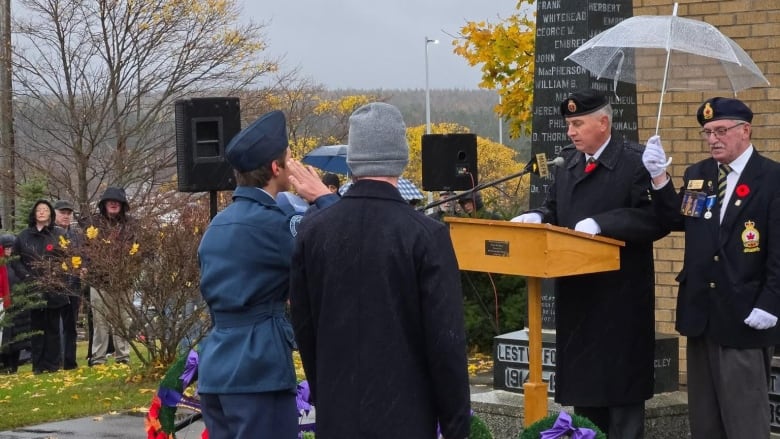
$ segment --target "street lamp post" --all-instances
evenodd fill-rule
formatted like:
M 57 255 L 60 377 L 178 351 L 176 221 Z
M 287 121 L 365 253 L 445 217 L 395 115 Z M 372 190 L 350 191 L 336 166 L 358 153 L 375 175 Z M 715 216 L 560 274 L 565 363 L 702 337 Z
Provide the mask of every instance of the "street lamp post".
M 429 86 L 428 47 L 429 43 L 438 44 L 439 41 L 435 39 L 430 39 L 425 35 L 425 100 L 426 122 L 426 134 L 431 134 L 430 109 L 430 97 Z

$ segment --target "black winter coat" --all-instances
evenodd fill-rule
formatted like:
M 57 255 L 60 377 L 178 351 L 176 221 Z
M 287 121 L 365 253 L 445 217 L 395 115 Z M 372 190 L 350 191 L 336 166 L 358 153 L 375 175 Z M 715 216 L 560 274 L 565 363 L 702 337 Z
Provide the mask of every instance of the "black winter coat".
M 620 269 L 616 271 L 564 277 L 555 280 L 556 309 L 556 401 L 565 405 L 600 407 L 639 403 L 652 397 L 654 379 L 654 284 L 653 241 L 667 234 L 656 218 L 649 198 L 650 178 L 641 161 L 643 146 L 613 137 L 599 157 L 597 167 L 589 174 L 584 173 L 585 155 L 570 146 L 563 150 L 564 166 L 554 168 L 554 181 L 543 207 L 535 211 L 542 213 L 544 222 L 573 229 L 580 220 L 592 217 L 600 227 L 602 236 L 624 241 L 626 246 L 620 249 Z
M 304 218 L 296 243 L 291 275 L 292 319 L 306 374 L 316 401 L 318 438 L 382 438 L 427 439 L 435 437 L 437 420 L 441 423 L 443 436 L 449 439 L 462 439 L 469 435 L 470 401 L 460 276 L 447 226 L 425 216 L 404 201 L 396 188 L 385 182 L 359 179 L 337 204 Z
M 754 330 L 744 323 L 754 306 L 780 317 L 780 164 L 764 157 L 754 150 L 732 193 L 723 221 L 719 224 L 720 211 L 716 202 L 710 219 L 689 217 L 680 214 L 682 195 L 690 180 L 701 180 L 714 196 L 718 177 L 717 162 L 712 158 L 696 163 L 687 169 L 683 178 L 683 185 L 678 195 L 670 183 L 654 193 L 655 204 L 661 217 L 676 230 L 685 230 L 685 245 L 684 266 L 677 279 L 679 283 L 676 328 L 684 336 L 705 336 L 722 346 L 737 348 L 757 348 L 777 345 L 780 341 L 780 326 L 764 330 Z
M 19 233 L 15 242 L 13 254 L 19 257 L 24 273 L 20 273 L 22 278 L 28 278 L 38 283 L 35 287 L 46 301 L 48 308 L 59 308 L 69 304 L 69 299 L 65 292 L 65 288 L 57 288 L 46 284 L 53 280 L 52 276 L 62 272 L 60 265 L 62 261 L 62 253 L 59 242 L 60 237 L 64 235 L 64 230 L 54 225 L 54 211 L 50 203 L 44 200 L 38 200 L 32 209 L 28 223 L 28 227 Z M 40 204 L 46 204 L 51 209 L 51 222 L 40 230 L 36 227 L 34 210 Z M 66 275 L 62 273 L 62 280 Z

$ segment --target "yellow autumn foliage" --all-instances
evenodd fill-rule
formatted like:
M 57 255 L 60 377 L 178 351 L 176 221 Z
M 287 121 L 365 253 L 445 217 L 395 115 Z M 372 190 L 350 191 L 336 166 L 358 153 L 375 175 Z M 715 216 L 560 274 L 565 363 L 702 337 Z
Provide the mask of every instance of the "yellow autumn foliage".
M 479 87 L 498 91 L 501 97 L 501 102 L 497 107 L 498 114 L 509 121 L 510 136 L 515 137 L 530 133 L 532 112 L 535 45 L 535 34 L 536 30 L 534 0 L 518 0 L 516 8 L 518 12 L 498 23 L 492 23 L 483 21 L 466 23 L 460 30 L 461 39 L 453 40 L 454 53 L 463 57 L 472 66 L 480 65 L 482 77 Z

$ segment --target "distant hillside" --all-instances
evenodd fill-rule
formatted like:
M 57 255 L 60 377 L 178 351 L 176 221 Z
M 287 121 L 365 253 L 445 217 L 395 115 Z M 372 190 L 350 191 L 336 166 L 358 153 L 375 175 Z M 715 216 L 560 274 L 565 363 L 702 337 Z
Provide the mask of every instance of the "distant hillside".
M 430 90 L 431 123 L 453 122 L 469 128 L 470 131 L 482 137 L 489 138 L 495 142 L 499 142 L 499 121 L 493 109 L 498 102 L 498 95 L 492 91 L 482 90 L 444 90 Z M 379 90 L 338 90 L 329 92 L 337 96 L 346 95 L 371 94 L 386 97 L 388 102 L 398 107 L 404 116 L 407 125 L 425 125 L 425 89 L 403 90 L 395 90 L 381 89 Z M 527 160 L 530 156 L 530 138 L 510 139 L 507 123 L 502 123 L 503 143 L 519 152 L 518 160 Z

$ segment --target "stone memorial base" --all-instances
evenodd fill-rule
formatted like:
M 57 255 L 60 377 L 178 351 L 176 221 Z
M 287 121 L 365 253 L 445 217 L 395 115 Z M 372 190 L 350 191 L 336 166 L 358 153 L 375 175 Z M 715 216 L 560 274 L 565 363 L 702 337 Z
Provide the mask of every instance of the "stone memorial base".
M 500 390 L 493 390 L 485 392 L 472 394 L 472 409 L 488 426 L 494 439 L 517 439 L 523 430 L 524 422 L 524 400 L 522 394 Z M 689 439 L 687 400 L 687 392 L 676 391 L 667 393 L 656 394 L 652 399 L 646 402 L 646 416 L 645 439 Z M 558 413 L 562 407 L 550 399 L 548 403 L 548 414 Z M 563 407 L 569 413 L 573 412 L 572 407 Z
M 522 393 L 524 383 L 528 380 L 529 368 L 528 329 L 499 335 L 494 337 L 493 364 L 493 389 Z M 679 341 L 676 335 L 656 333 L 654 360 L 655 383 L 654 390 L 655 394 L 678 391 L 679 387 Z M 551 330 L 542 330 L 542 381 L 548 385 L 548 396 L 553 396 L 555 392 L 555 375 L 556 357 L 555 332 Z M 780 414 L 780 404 L 777 412 Z M 780 379 L 777 386 L 780 387 Z

